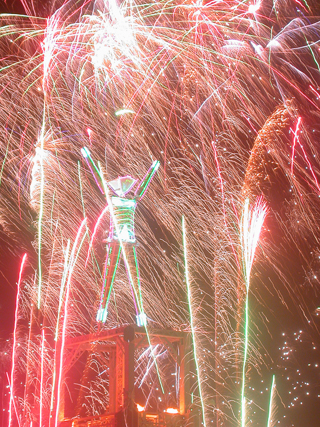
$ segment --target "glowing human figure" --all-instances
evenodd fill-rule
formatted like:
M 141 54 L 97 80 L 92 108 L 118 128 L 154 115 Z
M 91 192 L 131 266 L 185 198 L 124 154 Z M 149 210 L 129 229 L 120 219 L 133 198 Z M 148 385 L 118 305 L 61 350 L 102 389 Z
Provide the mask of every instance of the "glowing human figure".
M 134 230 L 134 215 L 137 203 L 144 196 L 149 184 L 160 165 L 160 161 L 154 161 L 145 176 L 139 184 L 136 189 L 132 198 L 126 196 L 133 189 L 138 181 L 130 176 L 119 177 L 107 183 L 108 188 L 105 188 L 103 179 L 100 172 L 97 168 L 91 157 L 88 149 L 85 146 L 81 151 L 83 156 L 86 160 L 99 188 L 106 197 L 110 210 L 110 224 L 109 233 L 107 241 L 107 252 L 100 303 L 96 319 L 101 322 L 105 323 L 108 313 L 108 306 L 115 277 L 121 253 L 122 253 L 132 291 L 136 314 L 137 326 L 146 326 L 146 316 L 143 310 L 143 306 L 140 283 L 138 262 L 135 248 L 136 240 Z M 109 196 L 108 187 L 112 190 L 115 195 Z

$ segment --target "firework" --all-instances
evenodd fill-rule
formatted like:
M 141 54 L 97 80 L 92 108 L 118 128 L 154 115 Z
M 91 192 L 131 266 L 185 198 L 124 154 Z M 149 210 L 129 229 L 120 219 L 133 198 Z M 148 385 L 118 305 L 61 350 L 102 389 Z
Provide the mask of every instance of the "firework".
M 273 333 L 269 325 L 272 318 L 270 294 L 282 310 L 290 308 L 296 319 L 317 331 L 307 295 L 302 289 L 301 281 L 314 293 L 318 268 L 317 247 L 319 239 L 319 165 L 317 141 L 319 137 L 318 23 L 314 6 L 303 2 L 298 12 L 295 2 L 267 0 L 253 4 L 238 1 L 199 3 L 184 2 L 74 1 L 63 2 L 45 19 L 31 15 L 37 13 L 35 1 L 23 2 L 28 16 L 1 15 L 0 46 L 2 54 L 0 73 L 1 196 L 0 201 L 1 225 L 9 244 L 26 252 L 33 272 L 24 277 L 18 307 L 19 321 L 15 347 L 24 351 L 13 366 L 14 378 L 9 384 L 16 389 L 17 400 L 10 401 L 10 416 L 13 424 L 13 406 L 22 425 L 41 424 L 58 423 L 59 392 L 67 374 L 59 348 L 65 338 L 88 334 L 133 322 L 135 310 L 125 266 L 121 259 L 110 294 L 106 324 L 96 323 L 105 271 L 106 242 L 112 213 L 106 206 L 103 183 L 128 174 L 141 180 L 155 158 L 161 165 L 135 218 L 141 287 L 137 287 L 138 299 L 151 327 L 190 331 L 190 312 L 193 316 L 198 372 L 191 370 L 188 376 L 201 378 L 201 399 L 195 389 L 193 407 L 206 413 L 206 424 L 235 426 L 242 422 L 238 410 L 242 402 L 238 378 L 241 373 L 238 351 L 246 342 L 239 329 L 249 282 L 254 252 L 246 251 L 243 282 L 240 274 L 242 242 L 237 227 L 245 199 L 255 200 L 262 193 L 269 207 L 266 231 L 268 238 L 263 241 L 251 291 L 253 298 L 265 308 L 263 314 L 252 313 L 249 325 L 262 333 L 252 334 L 245 363 L 248 372 L 269 378 L 269 367 L 278 357 L 263 350 L 265 336 Z M 162 373 L 169 364 L 168 354 L 158 347 L 139 360 L 137 372 L 143 391 L 141 406 L 164 410 L 165 396 L 158 396 L 158 374 L 167 389 Z M 108 403 L 108 381 L 103 372 L 103 363 L 94 352 L 88 362 L 92 375 L 75 399 L 85 417 L 105 412 Z M 188 219 L 188 269 L 192 278 L 192 300 L 186 290 L 183 248 L 181 244 L 181 216 Z M 96 169 L 80 152 L 84 146 L 100 162 Z M 90 168 L 103 178 L 100 194 Z M 87 217 L 76 245 L 78 226 Z M 84 384 L 85 374 L 78 382 Z
M 9 424 L 8 422 L 9 427 L 12 425 L 13 418 L 12 413 L 13 407 L 14 405 L 17 418 L 19 420 L 16 407 L 16 403 L 14 402 L 15 396 L 14 382 L 15 366 L 16 361 L 15 358 L 16 354 L 17 338 L 16 333 L 17 335 L 17 329 L 19 309 L 21 286 L 22 274 L 24 266 L 27 256 L 27 254 L 24 254 L 21 264 L 18 283 L 17 284 L 16 306 L 15 315 L 15 319 L 13 337 L 13 342 L 12 361 L 10 381 L 9 383 L 10 389 L 9 412 Z
M 272 382 L 270 392 L 270 400 L 269 407 L 268 420 L 267 427 L 271 426 L 272 418 L 273 400 L 274 391 L 275 387 L 275 375 L 273 375 L 272 380 Z
M 196 340 L 195 333 L 195 329 L 193 317 L 192 306 L 192 297 L 190 285 L 188 266 L 188 258 L 187 247 L 186 232 L 185 219 L 183 216 L 182 219 L 183 245 L 184 251 L 184 255 L 185 277 L 187 289 L 187 293 L 189 309 L 190 313 L 190 325 L 191 329 L 193 346 L 194 354 L 194 358 L 196 366 L 197 375 L 199 392 L 201 404 L 203 424 L 206 426 L 205 408 L 203 399 L 202 384 L 198 361 L 198 353 Z
M 249 315 L 249 292 L 251 271 L 259 238 L 262 226 L 267 213 L 267 207 L 261 199 L 258 199 L 251 211 L 249 208 L 249 201 L 247 198 L 246 200 L 241 221 L 241 235 L 244 279 L 246 288 L 245 306 L 244 313 L 245 318 L 244 321 L 245 325 L 244 338 L 244 352 L 242 374 L 241 406 L 241 426 L 245 427 L 247 423 L 246 420 L 246 408 L 245 385 L 248 353 Z

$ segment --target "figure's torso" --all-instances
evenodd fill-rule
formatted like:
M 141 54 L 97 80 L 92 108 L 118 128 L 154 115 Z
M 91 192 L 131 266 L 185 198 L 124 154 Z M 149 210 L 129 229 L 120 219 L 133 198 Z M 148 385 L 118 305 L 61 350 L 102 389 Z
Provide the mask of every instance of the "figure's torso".
M 135 243 L 134 224 L 134 216 L 136 205 L 136 200 L 132 199 L 127 199 L 115 196 L 112 196 L 111 199 L 113 215 L 110 208 L 110 227 L 108 241 L 118 241 L 120 240 L 124 242 Z

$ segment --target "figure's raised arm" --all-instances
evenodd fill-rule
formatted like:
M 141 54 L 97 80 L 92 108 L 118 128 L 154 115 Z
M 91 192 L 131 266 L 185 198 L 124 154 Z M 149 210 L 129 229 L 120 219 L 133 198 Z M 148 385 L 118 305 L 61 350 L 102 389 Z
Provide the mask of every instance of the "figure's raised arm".
M 103 182 L 103 179 L 100 172 L 92 158 L 89 150 L 87 147 L 83 147 L 82 149 L 81 147 L 81 153 L 89 167 L 92 174 L 98 187 L 102 194 L 105 194 Z
M 157 160 L 152 163 L 152 164 L 145 176 L 140 183 L 135 192 L 135 199 L 141 199 L 145 193 L 149 185 L 149 184 L 160 165 L 160 162 Z

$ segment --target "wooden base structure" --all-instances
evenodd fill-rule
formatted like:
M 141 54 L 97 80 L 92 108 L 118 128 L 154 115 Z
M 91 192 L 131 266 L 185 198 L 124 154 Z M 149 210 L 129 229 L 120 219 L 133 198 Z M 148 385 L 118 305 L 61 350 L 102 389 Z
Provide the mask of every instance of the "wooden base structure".
M 188 424 L 188 414 L 191 403 L 190 380 L 189 375 L 185 375 L 190 371 L 190 335 L 184 332 L 168 330 L 150 330 L 147 335 L 146 328 L 133 325 L 128 325 L 92 334 L 67 339 L 65 343 L 63 378 L 60 394 L 61 395 L 59 408 L 57 408 L 60 426 L 71 427 L 176 427 Z M 150 347 L 150 343 L 153 346 L 161 345 L 168 351 L 178 367 L 179 377 L 176 382 L 178 389 L 178 404 L 177 413 L 157 412 L 159 413 L 138 412 L 137 406 L 135 402 L 135 351 Z M 79 412 L 74 417 L 67 419 L 65 415 L 65 398 L 70 380 L 68 379 L 70 371 L 84 353 L 94 351 L 95 355 L 102 353 L 105 367 L 109 374 L 109 404 L 106 412 L 100 415 L 82 418 Z M 81 409 L 81 396 L 79 404 Z

